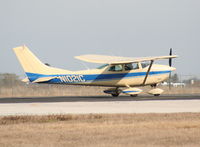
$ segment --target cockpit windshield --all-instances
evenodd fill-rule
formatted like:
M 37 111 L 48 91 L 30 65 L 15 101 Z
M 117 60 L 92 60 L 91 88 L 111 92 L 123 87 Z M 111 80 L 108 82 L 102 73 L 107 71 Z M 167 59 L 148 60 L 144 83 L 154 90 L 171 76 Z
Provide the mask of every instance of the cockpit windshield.
M 109 65 L 110 64 L 104 64 L 100 66 L 96 69 L 102 69 Z
M 147 62 L 141 62 L 142 69 L 143 68 L 144 68 L 150 65 L 150 63 L 146 61 Z

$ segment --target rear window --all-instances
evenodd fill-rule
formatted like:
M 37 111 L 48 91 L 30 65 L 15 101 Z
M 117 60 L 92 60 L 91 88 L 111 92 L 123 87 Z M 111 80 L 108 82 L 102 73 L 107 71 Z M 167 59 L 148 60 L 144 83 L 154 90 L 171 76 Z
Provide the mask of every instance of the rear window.
M 104 64 L 100 66 L 96 69 L 102 69 L 109 65 L 110 64 Z
M 150 63 L 148 62 L 141 62 L 142 69 L 143 68 L 144 68 L 150 65 Z

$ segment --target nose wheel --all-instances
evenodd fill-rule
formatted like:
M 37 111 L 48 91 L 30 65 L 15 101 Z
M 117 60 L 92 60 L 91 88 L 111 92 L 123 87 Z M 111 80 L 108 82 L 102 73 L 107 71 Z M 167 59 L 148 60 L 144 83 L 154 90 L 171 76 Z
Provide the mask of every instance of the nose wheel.
M 148 92 L 148 94 L 156 96 L 160 96 L 160 94 L 161 94 L 165 91 L 159 88 L 155 88 L 151 90 Z

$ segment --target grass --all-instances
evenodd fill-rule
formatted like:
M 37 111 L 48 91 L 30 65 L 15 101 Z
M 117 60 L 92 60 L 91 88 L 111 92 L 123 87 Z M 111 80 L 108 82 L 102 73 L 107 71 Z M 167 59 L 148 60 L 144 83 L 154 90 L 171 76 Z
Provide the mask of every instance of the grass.
M 10 87 L 0 87 L 0 97 L 32 97 L 51 96 L 83 96 L 81 95 L 87 96 L 100 95 L 104 95 L 103 90 L 106 88 L 104 87 L 98 87 L 82 86 L 58 85 L 34 84 L 29 84 L 27 85 L 18 85 Z
M 196 147 L 200 147 L 200 113 L 176 113 L 174 114 L 97 114 L 75 115 L 59 115 L 37 116 L 10 116 L 0 117 L 0 146 L 69 146 L 94 147 L 92 146 L 102 147 L 107 146 L 111 147 L 118 146 L 138 146 L 143 147 L 164 146 L 185 147 L 189 146 Z
M 59 85 L 52 85 L 40 84 L 42 85 L 35 84 L 31 84 L 27 85 L 25 84 L 23 85 L 19 85 L 8 87 L 0 87 L 0 97 L 41 97 L 46 96 L 44 97 L 53 96 L 87 96 L 104 95 L 108 95 L 102 92 L 108 88 L 106 87 L 97 87 L 83 86 L 79 86 Z M 200 89 L 198 86 L 194 87 L 190 87 L 190 86 L 184 88 L 178 87 L 172 87 L 170 91 L 168 88 L 169 87 L 163 87 L 159 87 L 164 90 L 164 94 L 200 94 Z M 151 89 L 148 85 L 148 87 L 141 87 L 144 91 L 145 92 L 149 91 Z M 146 93 L 141 93 L 141 95 L 147 95 Z

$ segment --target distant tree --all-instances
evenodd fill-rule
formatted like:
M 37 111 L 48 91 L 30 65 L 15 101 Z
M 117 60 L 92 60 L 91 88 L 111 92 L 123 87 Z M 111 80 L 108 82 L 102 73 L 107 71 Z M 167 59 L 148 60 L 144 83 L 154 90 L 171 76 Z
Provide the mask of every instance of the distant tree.
M 21 84 L 21 82 L 19 78 L 16 74 L 8 73 L 3 73 L 1 74 L 0 75 L 0 86 L 9 87 L 14 86 L 20 84 Z
M 179 78 L 177 73 L 176 72 L 173 76 L 172 74 L 171 81 L 173 82 L 175 82 L 173 83 L 179 82 Z

